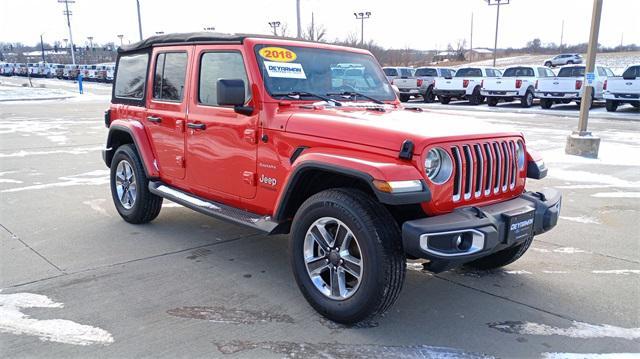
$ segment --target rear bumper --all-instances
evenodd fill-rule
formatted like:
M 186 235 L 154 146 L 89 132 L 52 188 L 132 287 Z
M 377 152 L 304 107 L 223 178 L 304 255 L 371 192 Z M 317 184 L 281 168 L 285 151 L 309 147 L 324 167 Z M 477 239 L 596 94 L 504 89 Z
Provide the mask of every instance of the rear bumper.
M 438 89 L 434 89 L 433 93 L 438 96 L 443 96 L 460 98 L 464 98 L 466 95 L 466 90 L 456 90 Z
M 471 207 L 461 208 L 449 214 L 409 221 L 405 222 L 402 227 L 402 238 L 405 252 L 411 256 L 430 260 L 429 269 L 435 272 L 439 272 L 453 268 L 502 250 L 518 245 L 531 237 L 548 231 L 557 224 L 561 205 L 561 194 L 552 188 L 539 192 L 527 192 L 516 198 L 504 202 L 482 207 Z M 463 241 L 462 251 L 454 246 L 458 238 Z
M 518 91 L 501 91 L 485 90 L 481 90 L 481 94 L 482 96 L 491 97 L 520 97 L 524 96 L 524 94 L 520 95 Z
M 615 93 L 605 92 L 603 96 L 605 100 L 613 100 L 629 102 L 640 102 L 640 94 L 630 93 Z
M 419 88 L 399 88 L 399 92 L 400 94 L 413 95 L 420 95 Z
M 581 93 L 579 92 L 550 92 L 536 91 L 535 93 L 535 97 L 543 99 L 566 99 L 577 100 L 581 99 Z

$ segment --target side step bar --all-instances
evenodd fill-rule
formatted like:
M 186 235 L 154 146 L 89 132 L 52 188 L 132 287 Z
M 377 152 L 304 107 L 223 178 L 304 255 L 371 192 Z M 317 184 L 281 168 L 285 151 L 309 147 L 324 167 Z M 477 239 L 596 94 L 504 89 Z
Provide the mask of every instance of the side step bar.
M 270 234 L 282 233 L 278 229 L 280 223 L 273 221 L 270 216 L 263 216 L 216 202 L 204 199 L 181 191 L 159 181 L 149 181 L 149 190 L 155 194 L 201 213 L 207 215 L 250 227 Z

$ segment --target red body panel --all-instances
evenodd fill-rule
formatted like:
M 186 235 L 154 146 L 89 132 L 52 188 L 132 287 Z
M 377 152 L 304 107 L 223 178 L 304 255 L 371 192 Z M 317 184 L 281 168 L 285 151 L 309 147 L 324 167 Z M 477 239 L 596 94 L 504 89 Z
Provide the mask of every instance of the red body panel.
M 138 147 L 148 171 L 173 186 L 196 195 L 260 214 L 271 215 L 276 211 L 290 176 L 297 167 L 310 162 L 328 164 L 365 173 L 374 179 L 392 181 L 422 179 L 427 183 L 433 199 L 421 205 L 428 215 L 450 212 L 456 207 L 500 202 L 520 195 L 524 190 L 526 169 L 519 170 L 515 186 L 509 192 L 475 198 L 455 203 L 452 199 L 453 184 L 451 179 L 441 185 L 434 185 L 424 175 L 424 161 L 427 150 L 434 146 L 471 145 L 492 139 L 512 138 L 524 142 L 521 134 L 492 131 L 473 124 L 473 119 L 462 120 L 455 116 L 411 111 L 402 108 L 397 100 L 388 103 L 386 111 L 368 111 L 364 109 L 308 106 L 316 101 L 280 101 L 270 97 L 265 89 L 254 51 L 255 44 L 308 46 L 370 54 L 363 50 L 321 44 L 271 39 L 247 39 L 241 44 L 208 44 L 185 46 L 158 46 L 153 49 L 152 66 L 156 54 L 161 51 L 189 51 L 189 63 L 183 103 L 163 103 L 152 100 L 152 85 L 147 86 L 147 109 L 133 106 L 111 105 L 112 126 L 129 126 L 138 138 Z M 243 56 L 252 95 L 247 104 L 255 109 L 250 116 L 239 114 L 229 107 L 204 106 L 198 102 L 199 60 L 202 52 L 229 50 L 240 52 Z M 404 140 L 410 140 L 416 145 L 412 160 L 402 160 L 397 157 Z M 183 129 L 176 123 L 205 123 L 206 130 Z M 169 119 L 160 125 L 148 122 L 145 117 L 154 115 Z M 300 145 L 308 148 L 291 165 L 290 158 Z M 182 156 L 184 167 L 179 166 L 176 158 Z M 160 171 L 154 170 L 154 161 L 158 162 Z M 148 81 L 154 77 L 151 69 Z M 151 146 L 146 135 L 153 139 Z

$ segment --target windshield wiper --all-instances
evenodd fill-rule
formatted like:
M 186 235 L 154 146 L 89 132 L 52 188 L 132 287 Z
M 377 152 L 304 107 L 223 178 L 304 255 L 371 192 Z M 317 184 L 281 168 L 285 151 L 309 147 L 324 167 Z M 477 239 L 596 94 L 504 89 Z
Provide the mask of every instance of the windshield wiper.
M 358 96 L 369 100 L 377 104 L 384 104 L 384 102 L 374 98 L 355 91 L 344 91 L 346 92 L 334 93 L 328 93 L 325 95 L 330 96 L 343 96 L 354 97 L 354 101 Z
M 285 93 L 278 93 L 271 95 L 274 96 L 287 97 L 295 99 L 299 99 L 304 96 L 305 97 L 314 97 L 320 99 L 324 101 L 333 103 L 336 106 L 342 106 L 342 103 L 338 101 L 325 96 L 303 91 L 291 91 L 293 92 Z

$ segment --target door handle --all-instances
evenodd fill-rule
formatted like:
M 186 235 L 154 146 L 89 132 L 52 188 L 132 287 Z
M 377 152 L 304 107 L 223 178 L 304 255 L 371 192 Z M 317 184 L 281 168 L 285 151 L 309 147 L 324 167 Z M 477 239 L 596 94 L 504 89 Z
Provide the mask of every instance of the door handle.
M 202 130 L 206 129 L 206 125 L 203 123 L 189 123 L 188 122 L 187 127 L 191 129 Z
M 159 117 L 152 116 L 148 116 L 147 119 L 149 122 L 158 123 L 159 123 L 163 120 Z

